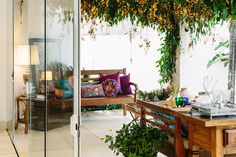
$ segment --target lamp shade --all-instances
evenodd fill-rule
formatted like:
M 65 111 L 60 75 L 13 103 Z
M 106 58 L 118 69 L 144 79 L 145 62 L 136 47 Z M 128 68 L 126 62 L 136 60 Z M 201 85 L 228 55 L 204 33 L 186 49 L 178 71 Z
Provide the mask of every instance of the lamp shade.
M 16 65 L 38 65 L 39 63 L 38 46 L 36 45 L 19 45 L 17 48 L 16 55 L 15 59 Z
M 40 64 L 39 59 L 39 55 L 38 46 L 36 45 L 31 45 L 30 47 L 31 57 L 30 64 L 33 65 L 39 65 Z
M 42 81 L 43 80 L 48 80 L 46 81 L 52 80 L 52 72 L 50 71 L 45 71 L 47 72 L 42 72 L 40 77 Z M 45 79 L 45 77 L 46 77 L 46 78 Z

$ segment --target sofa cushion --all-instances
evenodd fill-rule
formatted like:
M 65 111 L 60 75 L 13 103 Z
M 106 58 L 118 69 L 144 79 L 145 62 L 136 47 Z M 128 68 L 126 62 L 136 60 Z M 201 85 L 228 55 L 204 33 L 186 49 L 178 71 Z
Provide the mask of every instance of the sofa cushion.
M 100 78 L 99 78 L 101 82 L 102 82 L 108 79 L 113 79 L 117 81 L 119 88 L 119 93 L 122 94 L 123 94 L 121 89 L 120 80 L 120 72 L 116 72 L 118 73 L 108 74 L 99 74 L 100 76 Z
M 132 94 L 132 90 L 130 84 L 130 74 L 126 75 L 120 76 L 120 80 L 121 88 L 123 95 L 127 95 Z
M 57 80 L 56 83 L 56 88 L 60 90 L 62 94 L 60 96 L 56 94 L 56 96 L 61 97 L 64 99 L 67 98 L 73 97 L 73 89 L 69 81 L 67 80 Z
M 117 95 L 118 94 L 120 90 L 120 86 L 119 86 L 117 81 L 113 79 L 106 79 L 106 80 L 102 82 L 104 92 L 106 96 L 113 96 L 113 97 Z
M 91 84 L 81 85 L 81 97 L 100 97 L 105 96 L 103 89 L 103 87 L 101 83 L 99 84 Z

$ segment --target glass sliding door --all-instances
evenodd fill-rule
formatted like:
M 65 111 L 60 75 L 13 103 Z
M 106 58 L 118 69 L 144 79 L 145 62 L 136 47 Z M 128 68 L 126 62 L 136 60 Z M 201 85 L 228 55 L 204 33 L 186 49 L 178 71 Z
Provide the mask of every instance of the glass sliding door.
M 35 157 L 45 157 L 45 121 L 40 121 L 37 119 L 45 119 L 46 117 L 45 111 L 46 107 L 45 105 L 35 111 L 35 103 L 37 96 L 39 92 L 38 86 L 38 82 L 39 77 L 38 70 L 41 68 L 45 68 L 45 62 L 39 58 L 45 58 L 45 48 L 44 39 L 45 33 L 44 24 L 45 26 L 44 17 L 44 0 L 13 0 L 14 6 L 14 97 L 16 113 L 14 117 L 16 117 L 15 130 L 15 137 L 14 142 L 17 150 L 20 157 L 22 156 Z M 37 42 L 37 45 L 31 43 L 33 42 Z M 38 121 L 37 124 L 37 129 L 36 126 L 36 121 Z M 39 116 L 38 114 L 42 114 Z
M 47 14 L 46 19 L 46 65 L 46 69 L 41 72 L 41 83 L 47 88 L 40 88 L 41 92 L 45 91 L 47 99 L 46 105 L 47 107 L 47 120 L 46 118 L 47 123 L 46 130 L 47 130 L 46 137 L 46 151 L 47 157 L 66 157 L 74 157 L 74 136 L 72 136 L 70 132 L 77 132 L 74 130 L 75 124 L 72 123 L 73 126 L 70 126 L 70 120 L 75 118 L 71 118 L 74 114 L 74 112 L 77 113 L 77 107 L 76 107 L 78 99 L 77 100 L 78 95 L 76 94 L 78 90 L 76 78 L 78 70 L 77 62 L 73 62 L 76 60 L 75 53 L 78 53 L 75 48 L 77 43 L 74 40 L 76 34 L 74 34 L 75 29 L 79 29 L 74 26 L 74 21 L 78 19 L 74 19 L 74 7 L 78 6 L 74 0 L 47 0 L 46 5 L 46 10 Z M 73 130 L 70 131 L 71 127 Z
M 39 157 L 71 157 L 78 156 L 78 117 L 79 91 L 78 93 L 79 67 L 78 24 L 78 8 L 79 4 L 78 0 L 25 0 L 21 7 L 20 0 L 15 0 L 15 32 L 15 45 L 14 60 L 15 58 L 14 71 L 16 72 L 15 85 L 16 115 L 18 123 L 16 123 L 16 137 L 15 141 L 16 147 L 20 156 Z

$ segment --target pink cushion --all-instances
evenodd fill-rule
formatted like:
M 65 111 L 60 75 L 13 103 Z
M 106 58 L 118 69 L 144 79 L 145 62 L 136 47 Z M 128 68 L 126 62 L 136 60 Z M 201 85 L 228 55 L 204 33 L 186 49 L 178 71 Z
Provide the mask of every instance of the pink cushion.
M 107 79 L 113 79 L 117 81 L 120 89 L 119 92 L 119 94 L 123 94 L 121 89 L 120 78 L 120 72 L 116 72 L 118 73 L 108 74 L 104 75 L 106 74 L 100 74 L 100 81 L 102 82 L 106 80 Z
M 121 89 L 123 93 L 123 95 L 127 95 L 132 94 L 132 90 L 130 86 L 130 74 L 126 75 L 120 76 L 120 79 Z

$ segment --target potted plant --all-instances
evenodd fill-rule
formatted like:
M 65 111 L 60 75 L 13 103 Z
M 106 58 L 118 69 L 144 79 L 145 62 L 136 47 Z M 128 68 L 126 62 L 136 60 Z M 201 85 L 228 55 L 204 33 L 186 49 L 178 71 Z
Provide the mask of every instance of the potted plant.
M 139 94 L 140 99 L 148 101 L 161 101 L 166 100 L 169 96 L 169 95 L 166 89 L 162 88 L 160 89 L 158 89 L 147 92 L 148 91 L 141 91 L 140 89 Z
M 117 134 L 115 137 L 106 135 L 105 142 L 109 144 L 109 148 L 115 152 L 118 156 L 120 152 L 125 157 L 156 157 L 159 150 L 168 144 L 168 138 L 167 133 L 157 128 L 153 127 L 148 127 L 145 125 L 141 125 L 137 123 L 134 122 L 129 124 L 124 124 L 122 128 L 118 131 L 116 132 Z

